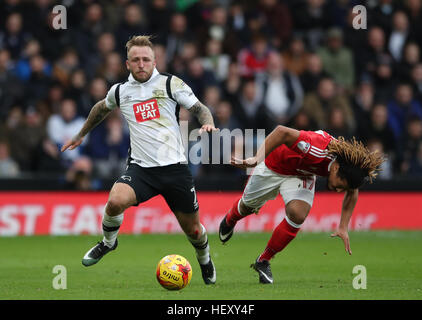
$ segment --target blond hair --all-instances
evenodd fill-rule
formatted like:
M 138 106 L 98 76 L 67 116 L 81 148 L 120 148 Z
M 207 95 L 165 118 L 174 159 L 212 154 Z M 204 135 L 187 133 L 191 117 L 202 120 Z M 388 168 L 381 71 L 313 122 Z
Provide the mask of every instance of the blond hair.
M 382 154 L 377 150 L 372 152 L 367 148 L 366 148 L 362 142 L 358 141 L 353 137 L 350 141 L 346 141 L 344 137 L 340 137 L 336 140 L 333 140 L 329 143 L 328 148 L 328 152 L 336 156 L 349 166 L 357 168 L 364 171 L 369 179 L 371 184 L 373 180 L 378 175 L 377 171 L 381 171 L 379 167 L 385 160 Z
M 154 48 L 152 43 L 151 40 L 152 37 L 148 35 L 139 35 L 137 36 L 133 36 L 127 41 L 126 45 L 127 53 L 128 53 L 130 49 L 134 46 L 146 47 L 150 47 L 153 51 L 154 53 Z

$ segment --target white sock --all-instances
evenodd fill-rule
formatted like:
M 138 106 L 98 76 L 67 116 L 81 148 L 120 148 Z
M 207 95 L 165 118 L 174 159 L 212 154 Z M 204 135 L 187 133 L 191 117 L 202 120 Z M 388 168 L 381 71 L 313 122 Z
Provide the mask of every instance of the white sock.
M 188 236 L 188 240 L 191 242 L 195 249 L 197 258 L 200 264 L 207 264 L 209 261 L 209 248 L 207 235 L 205 227 L 201 224 L 202 230 L 202 234 L 200 238 L 196 240 L 189 237 Z
M 116 240 L 119 231 L 120 225 L 121 225 L 123 220 L 124 215 L 122 212 L 120 215 L 114 216 L 110 216 L 106 214 L 108 213 L 104 213 L 103 219 L 102 222 L 103 234 L 104 236 L 103 241 L 105 245 L 111 248 L 114 244 Z

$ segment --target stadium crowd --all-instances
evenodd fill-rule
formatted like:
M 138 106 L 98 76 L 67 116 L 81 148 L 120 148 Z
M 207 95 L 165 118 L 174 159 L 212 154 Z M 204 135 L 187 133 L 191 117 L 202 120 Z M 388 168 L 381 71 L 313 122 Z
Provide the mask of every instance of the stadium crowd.
M 153 34 L 158 71 L 173 73 L 183 79 L 212 111 L 218 128 L 265 129 L 267 134 L 278 124 L 309 130 L 325 130 L 334 136 L 355 137 L 364 141 L 370 149 L 379 149 L 388 157 L 380 176 L 383 180 L 398 176 L 422 176 L 422 0 L 388 0 L 349 1 L 345 0 L 258 0 L 254 1 L 226 0 L 72 0 L 62 1 L 44 0 L 3 0 L 0 8 L 0 177 L 13 177 L 30 172 L 66 172 L 69 188 L 92 189 L 92 178 L 116 177 L 125 165 L 129 143 L 127 126 L 118 112 L 114 113 L 89 134 L 80 148 L 60 154 L 63 143 L 77 133 L 95 102 L 104 98 L 111 85 L 127 79 L 125 42 L 133 35 Z M 195 177 L 210 175 L 244 174 L 229 166 L 201 165 L 193 167 Z M 54 29 L 52 7 L 62 3 L 67 9 L 66 29 Z M 367 29 L 354 29 L 353 5 L 364 4 L 367 11 Z M 179 119 L 188 120 L 191 114 L 182 108 Z M 190 130 L 196 126 L 191 118 Z

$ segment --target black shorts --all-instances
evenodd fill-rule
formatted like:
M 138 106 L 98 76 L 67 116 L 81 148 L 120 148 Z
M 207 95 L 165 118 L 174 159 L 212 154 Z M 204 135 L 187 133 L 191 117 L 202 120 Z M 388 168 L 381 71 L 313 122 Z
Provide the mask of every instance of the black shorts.
M 166 166 L 146 168 L 133 163 L 130 163 L 125 172 L 118 178 L 116 182 L 126 183 L 132 187 L 136 194 L 137 202 L 136 206 L 159 194 L 163 196 L 170 208 L 173 212 L 178 211 L 184 213 L 195 213 L 199 208 L 196 196 L 196 191 L 191 173 L 187 164 L 174 164 Z

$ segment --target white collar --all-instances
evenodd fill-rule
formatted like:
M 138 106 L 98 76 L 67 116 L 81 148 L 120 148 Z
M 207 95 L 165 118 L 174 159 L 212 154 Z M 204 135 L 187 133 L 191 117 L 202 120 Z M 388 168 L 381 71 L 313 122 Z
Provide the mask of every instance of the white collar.
M 331 165 L 333 164 L 337 157 L 336 155 L 333 160 L 329 163 L 328 168 L 328 172 L 330 172 Z
M 158 70 L 155 67 L 151 76 L 148 80 L 144 82 L 140 82 L 135 79 L 132 74 L 132 73 L 129 74 L 128 81 L 132 84 L 140 84 L 144 85 L 149 83 L 153 78 L 159 74 Z

